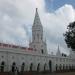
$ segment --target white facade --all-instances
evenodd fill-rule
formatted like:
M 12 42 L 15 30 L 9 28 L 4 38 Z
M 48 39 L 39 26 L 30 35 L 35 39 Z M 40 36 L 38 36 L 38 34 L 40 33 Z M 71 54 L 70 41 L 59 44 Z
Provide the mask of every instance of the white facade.
M 0 70 L 3 71 L 12 71 L 13 66 L 14 67 L 18 67 L 17 68 L 20 72 L 23 68 L 25 72 L 26 71 L 43 71 L 45 70 L 56 71 L 56 69 L 58 70 L 60 69 L 60 65 L 62 70 L 64 66 L 65 70 L 66 68 L 69 69 L 71 68 L 69 67 L 75 68 L 75 58 L 69 57 L 71 56 L 65 56 L 67 57 L 62 56 L 59 50 L 59 48 L 57 54 L 58 55 L 49 55 L 47 52 L 47 45 L 45 41 L 43 41 L 43 29 L 38 13 L 36 8 L 36 12 L 34 22 L 32 28 L 32 42 L 30 42 L 29 47 L 30 48 L 21 47 L 13 45 L 6 44 L 0 43 Z

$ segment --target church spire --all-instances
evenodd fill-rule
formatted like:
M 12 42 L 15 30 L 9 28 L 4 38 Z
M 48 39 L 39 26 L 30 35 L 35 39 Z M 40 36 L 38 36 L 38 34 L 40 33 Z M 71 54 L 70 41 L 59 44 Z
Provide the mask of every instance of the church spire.
M 39 16 L 38 12 L 38 8 L 36 8 L 35 19 L 34 17 L 34 22 L 33 26 L 40 25 L 41 25 L 40 17 Z
M 36 7 L 36 12 L 39 12 L 37 10 L 39 9 L 37 8 Z
M 40 19 L 38 12 L 38 9 L 36 7 L 36 11 L 34 21 L 32 28 L 32 41 L 38 42 L 43 41 L 43 29 Z
M 43 39 L 43 27 L 41 23 L 40 18 L 38 13 L 38 9 L 36 7 L 36 14 L 35 12 L 34 22 L 32 28 L 32 42 L 29 44 L 31 48 L 36 49 L 38 53 L 39 55 L 39 53 L 42 54 L 47 54 L 47 48 L 46 44 Z
M 56 54 L 57 56 L 61 56 L 61 54 L 60 49 L 58 44 L 58 49 Z

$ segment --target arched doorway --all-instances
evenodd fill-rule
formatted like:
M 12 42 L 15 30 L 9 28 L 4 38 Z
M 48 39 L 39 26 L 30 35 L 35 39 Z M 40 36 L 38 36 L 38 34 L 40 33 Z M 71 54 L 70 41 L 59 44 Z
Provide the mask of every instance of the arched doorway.
M 63 72 L 65 69 L 65 67 L 63 63 Z
M 24 72 L 25 63 L 23 62 L 21 66 L 21 72 Z
M 60 63 L 59 69 L 61 72 L 62 65 Z
M 58 65 L 56 63 L 56 71 L 58 71 Z
M 68 66 L 66 64 L 66 72 L 68 70 Z
M 40 70 L 40 63 L 38 63 L 37 68 L 38 73 Z
M 73 72 L 74 67 L 72 64 L 72 70 Z
M 1 72 L 5 72 L 4 71 L 5 62 L 3 60 L 1 63 Z
M 12 64 L 12 72 L 15 72 L 16 67 L 16 63 L 14 61 Z
M 30 71 L 34 70 L 33 69 L 33 63 L 31 63 L 30 66 Z
M 47 64 L 45 62 L 44 67 L 44 71 L 46 71 Z
M 52 72 L 52 63 L 50 59 L 49 64 L 49 71 Z

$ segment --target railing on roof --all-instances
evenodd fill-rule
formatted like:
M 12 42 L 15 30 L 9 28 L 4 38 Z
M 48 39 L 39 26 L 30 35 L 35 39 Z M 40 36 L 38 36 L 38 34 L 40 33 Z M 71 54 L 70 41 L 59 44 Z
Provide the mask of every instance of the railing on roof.
M 25 50 L 33 51 L 37 51 L 32 48 L 30 48 L 19 46 L 10 44 L 0 43 L 0 48 L 17 48 Z

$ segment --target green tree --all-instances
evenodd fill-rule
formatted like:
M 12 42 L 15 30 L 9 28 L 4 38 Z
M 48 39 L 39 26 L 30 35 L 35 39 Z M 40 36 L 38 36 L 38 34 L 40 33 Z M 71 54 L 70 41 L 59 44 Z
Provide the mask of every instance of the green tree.
M 70 23 L 67 27 L 67 30 L 64 35 L 66 44 L 67 44 L 68 48 L 71 48 L 74 52 L 75 50 L 75 22 Z

